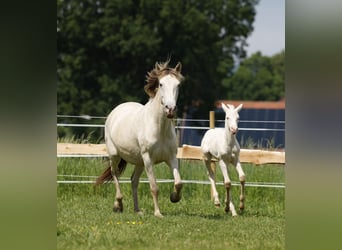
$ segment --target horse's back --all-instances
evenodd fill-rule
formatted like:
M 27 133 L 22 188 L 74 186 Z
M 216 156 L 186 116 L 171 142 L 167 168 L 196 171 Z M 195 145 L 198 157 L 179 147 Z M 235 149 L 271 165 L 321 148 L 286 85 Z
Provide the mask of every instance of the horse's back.
M 114 108 L 108 116 L 105 123 L 105 133 L 112 133 L 119 130 L 125 129 L 125 130 L 130 128 L 129 126 L 133 123 L 135 118 L 138 115 L 136 115 L 143 106 L 142 104 L 134 102 L 127 102 L 119 105 Z
M 106 126 L 112 124 L 117 121 L 119 122 L 121 120 L 126 118 L 126 116 L 131 116 L 140 109 L 143 105 L 139 103 L 135 102 L 125 102 L 127 103 L 123 103 L 115 107 L 108 116 L 106 120 Z
M 225 137 L 225 132 L 223 128 L 213 128 L 215 129 L 210 129 L 205 133 L 201 142 L 201 145 L 202 149 L 205 148 L 212 147 L 216 147 L 216 144 Z
M 228 138 L 226 137 L 225 130 L 224 128 L 215 128 L 207 131 L 203 137 L 201 144 L 201 148 L 202 152 L 206 155 L 210 154 L 211 155 L 218 159 L 222 158 L 229 159 L 234 159 L 238 156 L 240 151 L 240 147 L 238 141 L 237 141 L 235 136 L 234 135 L 232 139 L 233 141 L 231 145 L 227 142 Z

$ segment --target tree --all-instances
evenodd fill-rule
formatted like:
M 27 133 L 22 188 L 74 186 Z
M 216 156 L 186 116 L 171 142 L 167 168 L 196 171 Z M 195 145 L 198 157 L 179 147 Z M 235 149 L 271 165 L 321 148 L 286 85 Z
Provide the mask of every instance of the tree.
M 281 50 L 281 52 L 271 57 L 263 56 L 259 51 L 244 60 L 232 77 L 223 80 L 223 85 L 227 87 L 228 91 L 226 98 L 233 100 L 263 100 L 275 101 L 285 97 L 285 83 L 284 60 L 285 52 Z
M 144 82 L 147 71 L 151 70 L 156 61 L 165 61 L 169 55 L 175 65 L 178 61 L 182 61 L 185 79 L 178 102 L 178 115 L 182 114 L 183 110 L 195 100 L 202 103 L 199 114 L 206 116 L 217 98 L 223 97 L 224 87 L 221 80 L 232 75 L 234 66 L 234 58 L 245 58 L 246 39 L 251 32 L 255 14 L 255 6 L 259 0 L 218 0 L 214 1 L 198 0 L 148 0 L 57 0 L 57 88 L 58 114 L 73 115 L 78 114 L 101 115 L 107 115 L 114 106 L 126 101 L 136 101 L 145 103 L 148 97 L 143 90 Z

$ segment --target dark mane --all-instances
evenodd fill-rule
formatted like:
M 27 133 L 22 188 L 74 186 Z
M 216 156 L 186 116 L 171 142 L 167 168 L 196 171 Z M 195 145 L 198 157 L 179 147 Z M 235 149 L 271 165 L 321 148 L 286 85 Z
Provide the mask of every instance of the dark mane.
M 145 92 L 152 98 L 154 97 L 158 89 L 159 83 L 159 79 L 166 75 L 171 74 L 176 77 L 180 82 L 183 78 L 182 74 L 177 69 L 178 63 L 175 68 L 170 68 L 168 65 L 170 61 L 170 59 L 169 58 L 166 62 L 162 63 L 156 63 L 154 69 L 147 73 L 146 80 L 146 84 L 144 87 Z

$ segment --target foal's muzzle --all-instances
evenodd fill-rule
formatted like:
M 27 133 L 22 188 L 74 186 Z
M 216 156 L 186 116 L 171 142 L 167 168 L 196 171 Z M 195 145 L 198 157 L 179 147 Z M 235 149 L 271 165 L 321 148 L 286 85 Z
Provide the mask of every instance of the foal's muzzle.
M 230 128 L 230 130 L 234 136 L 238 131 L 238 128 Z

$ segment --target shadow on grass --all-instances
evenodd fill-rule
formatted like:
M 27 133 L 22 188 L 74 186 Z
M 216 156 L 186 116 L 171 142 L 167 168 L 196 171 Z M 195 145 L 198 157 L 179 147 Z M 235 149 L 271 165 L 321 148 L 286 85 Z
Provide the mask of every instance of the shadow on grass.
M 205 211 L 201 211 L 191 210 L 193 211 L 188 210 L 184 211 L 185 210 L 179 211 L 180 210 L 168 211 L 164 211 L 163 215 L 166 216 L 181 216 L 198 217 L 203 219 L 214 220 L 233 219 L 246 216 L 245 212 L 236 211 L 238 212 L 238 216 L 234 217 L 232 216 L 231 212 L 226 213 L 223 207 L 217 208 L 214 207 L 214 204 L 212 208 L 205 208 L 204 207 Z

